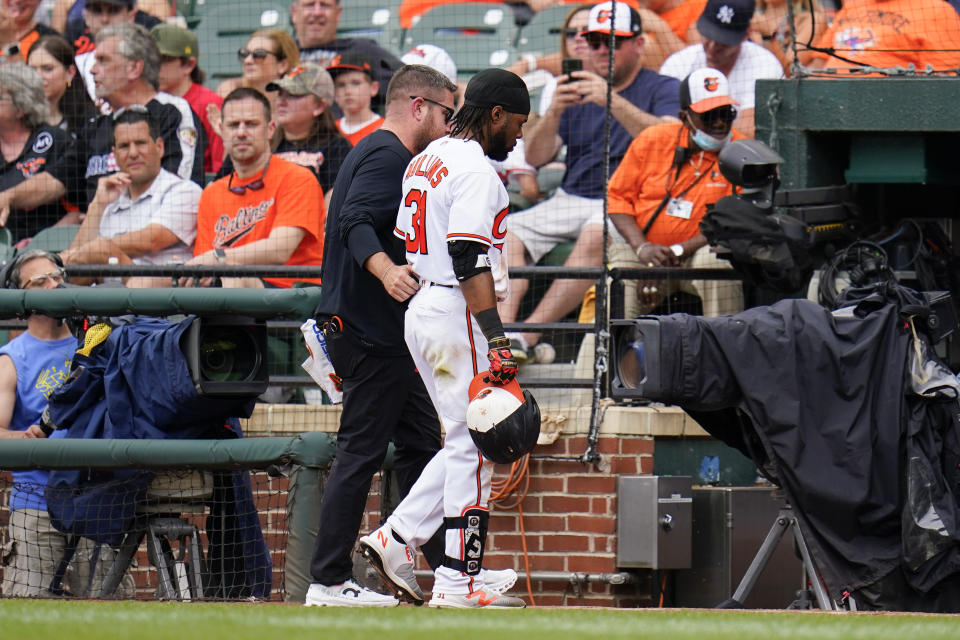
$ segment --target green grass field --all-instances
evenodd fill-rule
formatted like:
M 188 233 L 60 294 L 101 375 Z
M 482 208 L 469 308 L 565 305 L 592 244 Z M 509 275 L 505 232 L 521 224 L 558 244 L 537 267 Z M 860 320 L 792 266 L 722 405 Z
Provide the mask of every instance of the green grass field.
M 388 610 L 308 608 L 293 605 L 263 604 L 28 601 L 0 600 L 0 637 L 4 640 L 221 640 L 282 640 L 303 638 L 365 640 L 414 640 L 435 639 L 466 640 L 563 640 L 583 638 L 656 638 L 660 640 L 744 640 L 748 638 L 831 640 L 957 640 L 960 636 L 960 616 L 893 614 L 838 614 L 811 612 L 772 612 L 638 609 L 632 610 L 547 608 L 518 611 L 458 611 L 403 607 Z

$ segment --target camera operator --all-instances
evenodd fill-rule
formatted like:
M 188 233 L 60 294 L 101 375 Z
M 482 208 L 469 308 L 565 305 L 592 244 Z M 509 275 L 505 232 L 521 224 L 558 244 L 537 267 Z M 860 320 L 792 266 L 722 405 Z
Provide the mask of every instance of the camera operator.
M 698 225 L 708 206 L 734 190 L 717 165 L 719 151 L 728 141 L 744 138 L 731 126 L 737 114 L 726 77 L 714 68 L 694 70 L 681 84 L 679 94 L 681 121 L 656 125 L 645 130 L 634 139 L 608 185 L 610 218 L 619 234 L 611 234 L 610 263 L 618 267 L 694 267 L 731 268 L 729 263 L 713 255 Z M 672 280 L 638 282 L 639 310 L 629 290 L 625 296 L 625 316 L 629 317 L 650 311 L 678 288 L 702 297 L 704 316 L 728 315 L 742 309 L 744 296 L 738 281 L 702 280 L 683 282 Z M 556 322 L 576 307 L 594 281 L 556 279 L 525 323 Z M 601 266 L 602 244 L 589 241 L 593 234 L 601 234 L 600 221 L 586 225 L 565 264 L 579 266 Z M 529 345 L 536 344 L 541 335 L 535 332 L 523 332 L 522 336 Z
M 688 75 L 680 87 L 681 124 L 662 125 L 635 139 L 608 186 L 611 221 L 630 246 L 615 242 L 611 247 L 611 262 L 620 266 L 672 266 L 730 268 L 729 263 L 715 257 L 698 226 L 708 206 L 734 190 L 721 172 L 718 163 L 719 152 L 728 141 L 744 137 L 731 126 L 737 116 L 737 102 L 731 97 L 728 79 L 718 69 L 698 69 Z M 699 280 L 687 283 L 672 280 L 639 282 L 637 286 L 638 313 L 650 312 L 665 298 L 678 289 L 701 297 L 705 316 L 727 315 L 742 310 L 743 296 L 740 283 L 735 281 Z
M 47 436 L 38 424 L 49 397 L 67 378 L 77 343 L 67 325 L 54 318 L 33 313 L 27 319 L 27 331 L 0 348 L 0 438 L 42 438 Z M 68 536 L 52 527 L 44 493 L 49 473 L 43 469 L 13 472 L 13 485 L 10 496 L 9 546 L 3 549 L 4 565 L 2 595 L 8 597 L 50 596 L 49 588 L 68 542 Z M 3 270 L 0 280 L 3 288 L 32 290 L 57 288 L 65 280 L 62 265 L 56 255 L 35 249 L 21 254 Z M 65 584 L 73 595 L 81 595 L 89 582 L 89 563 L 80 560 L 90 555 L 94 542 L 81 538 L 69 571 L 65 575 Z M 97 578 L 103 579 L 104 569 L 113 559 L 113 551 L 105 547 L 100 550 Z M 132 594 L 132 578 L 127 574 L 122 585 L 123 594 Z

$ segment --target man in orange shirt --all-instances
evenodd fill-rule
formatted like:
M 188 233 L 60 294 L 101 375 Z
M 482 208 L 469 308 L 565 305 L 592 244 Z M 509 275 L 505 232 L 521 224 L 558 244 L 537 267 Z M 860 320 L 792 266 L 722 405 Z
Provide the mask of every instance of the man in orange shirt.
M 806 55 L 812 68 L 836 68 L 850 70 L 865 66 L 888 68 L 913 64 L 921 71 L 929 64 L 936 70 L 960 69 L 960 15 L 944 0 L 846 0 L 836 15 L 832 24 L 816 43 L 818 47 L 833 50 L 838 58 L 817 51 Z
M 644 130 L 634 139 L 608 185 L 608 208 L 613 226 L 609 256 L 611 264 L 620 267 L 644 267 L 671 266 L 729 268 L 730 263 L 716 258 L 698 227 L 708 205 L 733 192 L 733 187 L 722 175 L 718 166 L 718 153 L 727 142 L 744 137 L 731 127 L 737 115 L 736 102 L 731 98 L 727 78 L 719 70 L 704 68 L 693 71 L 680 85 L 680 121 L 655 125 Z M 678 287 L 701 297 L 705 316 L 727 315 L 743 309 L 743 295 L 739 281 L 701 280 L 689 282 L 640 282 L 637 286 L 638 309 L 628 289 L 626 297 L 626 317 L 650 311 Z M 557 279 L 553 282 L 541 301 L 525 322 L 534 323 L 556 322 L 577 306 L 593 281 Z M 587 239 L 602 232 L 599 221 L 585 226 L 564 266 L 584 267 L 601 265 L 602 246 Z M 540 339 L 540 333 L 525 332 L 521 335 L 531 347 Z
M 187 265 L 295 265 L 316 266 L 321 262 L 325 212 L 322 189 L 310 170 L 270 154 L 270 142 L 275 130 L 268 100 L 255 89 L 238 88 L 224 98 L 221 129 L 224 145 L 235 171 L 205 187 L 200 199 L 194 255 Z M 319 279 L 297 278 L 244 278 L 223 278 L 223 286 L 251 288 L 276 287 L 289 288 L 296 282 L 304 281 L 319 284 Z M 200 280 L 201 286 L 212 286 L 213 278 Z M 189 286 L 191 279 L 183 278 L 180 284 Z

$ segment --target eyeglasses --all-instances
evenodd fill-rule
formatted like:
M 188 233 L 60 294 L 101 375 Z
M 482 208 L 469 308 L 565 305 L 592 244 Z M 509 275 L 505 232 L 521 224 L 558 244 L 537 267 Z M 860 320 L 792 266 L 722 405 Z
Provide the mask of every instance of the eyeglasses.
M 51 281 L 58 285 L 63 283 L 65 274 L 63 269 L 58 268 L 48 273 L 35 275 L 29 278 L 22 284 L 21 289 L 33 289 L 45 287 L 47 282 Z
M 731 106 L 722 106 L 699 114 L 700 119 L 707 128 L 720 124 L 727 126 L 731 125 L 735 121 L 738 114 L 737 109 Z
M 568 28 L 564 31 L 564 37 L 567 39 L 575 39 L 579 35 L 583 34 L 582 29 Z
M 599 50 L 601 46 L 609 46 L 609 36 L 605 34 L 589 32 L 583 35 L 592 50 Z M 624 42 L 635 39 L 635 36 L 614 36 L 614 49 L 619 50 Z
M 265 186 L 263 180 L 265 174 L 269 167 L 269 158 L 267 163 L 258 178 L 245 185 L 232 186 L 232 182 L 235 172 L 231 172 L 228 182 L 228 190 L 232 193 L 238 195 L 244 195 L 247 190 L 254 191 L 262 190 Z
M 285 59 L 282 53 L 277 53 L 263 49 L 257 48 L 259 49 L 249 50 L 245 48 L 240 48 L 237 53 L 239 61 L 243 62 L 247 57 L 252 55 L 255 61 L 260 62 L 266 59 L 267 55 L 272 55 L 276 57 L 278 61 Z
M 138 114 L 149 115 L 149 111 L 146 106 L 138 104 L 118 108 L 112 115 L 112 119 L 115 121 L 119 119 L 124 113 L 134 113 Z
M 411 100 L 421 99 L 428 103 L 438 106 L 444 111 L 444 121 L 448 124 L 453 119 L 455 112 L 453 108 L 436 101 L 423 96 L 409 96 Z

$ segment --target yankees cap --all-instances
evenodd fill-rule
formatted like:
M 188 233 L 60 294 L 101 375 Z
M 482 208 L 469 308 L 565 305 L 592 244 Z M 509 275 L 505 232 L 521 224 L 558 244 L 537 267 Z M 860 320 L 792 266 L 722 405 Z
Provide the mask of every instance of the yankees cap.
M 519 76 L 503 69 L 495 68 L 489 68 L 478 72 L 469 82 L 464 93 L 464 104 L 470 106 L 489 108 L 500 106 L 510 113 L 523 114 L 530 114 L 530 101 L 527 86 Z
M 755 0 L 709 0 L 696 23 L 698 32 L 706 39 L 730 46 L 736 45 L 744 41 L 755 9 Z

